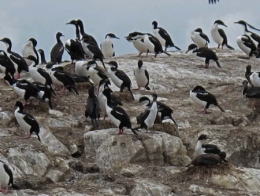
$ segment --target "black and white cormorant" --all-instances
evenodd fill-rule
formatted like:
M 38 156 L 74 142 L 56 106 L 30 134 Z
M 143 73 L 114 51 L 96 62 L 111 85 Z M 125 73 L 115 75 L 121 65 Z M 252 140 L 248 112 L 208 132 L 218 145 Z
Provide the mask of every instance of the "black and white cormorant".
M 204 107 L 204 110 L 198 113 L 202 113 L 205 114 L 207 113 L 207 109 L 212 105 L 213 106 L 217 106 L 223 113 L 224 111 L 220 106 L 217 101 L 217 100 L 214 95 L 208 92 L 201 86 L 197 86 L 191 90 L 190 93 L 190 98 L 196 103 Z
M 245 80 L 242 82 L 243 86 L 243 90 L 242 92 L 244 97 L 251 98 L 260 98 L 260 87 L 248 87 L 248 82 L 249 81 Z
M 163 28 L 162 27 L 158 27 L 158 23 L 157 21 L 153 21 L 152 23 L 153 27 L 153 32 L 156 38 L 160 41 L 161 45 L 165 48 L 164 51 L 166 52 L 168 47 L 174 47 L 178 50 L 182 50 L 179 47 L 175 46 L 170 36 L 167 31 Z
M 88 43 L 97 47 L 97 48 L 99 47 L 97 42 L 94 37 L 86 33 L 85 32 L 84 28 L 83 23 L 79 18 L 77 21 L 77 22 L 82 38 L 83 38 L 84 36 L 89 38 L 86 40 L 87 42 Z
M 28 72 L 29 70 L 26 62 L 23 57 L 19 55 L 19 54 L 12 51 L 12 43 L 10 39 L 8 38 L 2 38 L 4 39 L 0 39 L 0 41 L 6 44 L 7 50 L 7 54 L 9 58 L 10 58 L 13 63 L 15 67 L 16 73 L 14 74 L 14 78 L 17 79 L 20 77 L 20 73 L 23 71 Z
M 204 33 L 203 32 L 201 28 L 198 28 L 191 32 L 191 35 L 190 35 L 193 42 L 200 48 L 204 47 L 208 47 L 208 43 L 210 43 L 210 41 L 207 35 Z
M 0 159 L 0 192 L 1 192 L 5 195 L 7 194 L 9 189 L 9 185 L 10 185 L 14 188 L 17 189 L 18 187 L 14 184 L 14 180 L 12 171 L 8 165 L 2 161 Z
M 227 27 L 227 26 L 224 22 L 220 20 L 216 20 L 214 23 L 214 25 L 211 30 L 211 35 L 214 41 L 218 44 L 218 49 L 221 46 L 223 50 L 223 46 L 225 46 L 230 49 L 234 50 L 234 48 L 232 46 L 228 45 L 228 42 L 227 37 L 223 29 L 218 27 L 220 25 Z
M 37 62 L 35 63 L 39 64 L 39 56 L 36 49 L 37 44 L 37 40 L 33 38 L 31 38 L 22 46 L 22 50 L 21 50 L 23 57 L 34 56 Z M 32 63 L 29 59 L 25 59 L 26 62 L 28 66 Z
M 143 67 L 143 61 L 141 60 L 138 61 L 138 65 L 135 69 L 134 67 L 134 77 L 135 77 L 138 88 L 139 89 L 144 88 L 148 90 L 150 90 L 149 83 L 149 74 L 146 68 Z
M 197 48 L 199 47 L 195 44 L 191 44 L 188 46 L 188 50 L 185 52 L 188 53 L 189 51 L 193 51 L 191 52 L 196 53 L 196 55 L 200 57 L 205 58 L 205 68 L 208 68 L 210 60 L 211 60 L 215 61 L 218 67 L 221 68 L 221 67 L 218 61 L 218 58 L 215 52 L 211 49 L 205 47 L 201 48 Z
M 112 33 L 108 33 L 105 37 L 105 39 L 101 42 L 100 47 L 103 54 L 104 58 L 107 58 L 115 56 L 115 52 L 113 43 L 111 39 L 119 39 L 116 35 Z
M 130 93 L 134 101 L 134 97 L 132 93 L 131 88 L 132 84 L 130 79 L 127 75 L 123 70 L 118 69 L 118 63 L 115 61 L 111 61 L 107 63 L 111 67 L 108 70 L 108 75 L 115 85 L 119 88 L 120 88 L 120 92 L 123 92 L 124 89 L 128 90 Z
M 249 27 L 255 30 L 260 31 L 260 29 L 258 29 L 244 21 L 245 20 L 240 20 L 236 22 L 233 23 L 238 24 L 239 24 L 243 26 L 244 30 L 244 34 L 249 36 L 254 42 L 257 47 L 260 48 L 260 37 L 259 35 L 248 30 L 248 26 Z
M 15 110 L 14 114 L 17 121 L 20 126 L 24 131 L 28 133 L 29 132 L 28 136 L 24 137 L 26 138 L 30 138 L 33 132 L 34 133 L 37 135 L 39 141 L 41 141 L 41 140 L 39 136 L 40 128 L 38 123 L 35 118 L 31 115 L 27 113 L 23 112 L 23 104 L 19 101 L 17 101 L 15 105 Z
M 114 107 L 112 107 L 109 105 L 110 101 L 110 89 L 104 89 L 104 91 L 103 92 L 106 97 L 106 110 L 107 114 L 110 119 L 111 122 L 119 128 L 119 133 L 117 134 L 123 134 L 123 130 L 124 128 L 128 128 L 131 129 L 134 134 L 137 135 L 136 131 L 132 129 L 132 127 L 130 119 L 128 115 L 123 108 L 118 106 Z
M 42 65 L 46 65 L 47 63 L 45 56 L 45 53 L 43 49 L 38 49 L 37 51 L 39 52 L 41 61 L 40 64 Z
M 5 75 L 9 75 L 13 78 L 14 78 L 15 70 L 16 72 L 14 64 L 8 56 L 5 51 L 1 50 L 0 51 L 0 69 Z

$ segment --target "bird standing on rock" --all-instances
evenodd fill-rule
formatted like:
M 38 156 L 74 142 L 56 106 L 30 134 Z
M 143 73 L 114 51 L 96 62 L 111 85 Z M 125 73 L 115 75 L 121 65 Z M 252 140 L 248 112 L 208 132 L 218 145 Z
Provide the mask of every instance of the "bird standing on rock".
M 197 86 L 191 90 L 190 93 L 190 98 L 196 103 L 204 107 L 204 110 L 199 112 L 200 113 L 206 114 L 207 113 L 207 109 L 212 105 L 217 106 L 223 113 L 224 111 L 219 105 L 217 101 L 217 100 L 214 95 L 208 92 L 201 86 Z
M 40 130 L 39 125 L 35 118 L 31 115 L 27 113 L 23 112 L 23 104 L 19 101 L 17 101 L 15 105 L 15 110 L 14 114 L 17 121 L 20 126 L 24 131 L 29 132 L 28 136 L 24 138 L 30 138 L 32 133 L 36 133 L 37 136 L 39 141 L 41 141 L 39 134 Z
M 201 48 L 197 48 L 199 47 L 195 44 L 191 44 L 188 46 L 188 50 L 185 52 L 188 53 L 189 51 L 193 51 L 191 52 L 196 53 L 196 55 L 200 57 L 205 58 L 205 68 L 208 68 L 209 66 L 209 64 L 210 60 L 214 60 L 219 68 L 221 68 L 221 67 L 218 61 L 218 58 L 215 52 L 211 49 L 205 47 Z
M 134 70 L 134 74 L 138 88 L 139 89 L 143 87 L 144 88 L 148 90 L 150 90 L 149 83 L 149 74 L 147 70 L 143 66 L 143 61 L 141 60 L 138 61 L 138 65 Z

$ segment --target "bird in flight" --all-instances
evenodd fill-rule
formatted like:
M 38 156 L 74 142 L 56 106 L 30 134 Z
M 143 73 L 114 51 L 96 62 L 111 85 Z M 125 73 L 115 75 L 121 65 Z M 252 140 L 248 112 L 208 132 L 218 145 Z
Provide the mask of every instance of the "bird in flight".
M 220 0 L 209 0 L 209 4 L 213 4 L 218 2 Z

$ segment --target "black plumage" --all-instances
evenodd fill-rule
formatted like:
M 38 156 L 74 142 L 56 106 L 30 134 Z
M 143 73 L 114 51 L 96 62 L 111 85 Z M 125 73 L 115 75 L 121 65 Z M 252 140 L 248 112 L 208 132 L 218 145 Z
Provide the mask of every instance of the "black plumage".
M 8 38 L 4 38 L 0 40 L 1 41 L 5 43 L 7 47 L 7 50 L 8 56 L 14 64 L 16 71 L 15 75 L 14 76 L 15 79 L 18 79 L 20 77 L 20 73 L 23 71 L 28 72 L 29 70 L 28 66 L 26 62 L 22 56 L 17 53 L 13 52 L 12 49 L 12 43 L 10 39 Z
M 193 31 L 198 32 L 201 37 L 206 40 L 207 44 L 211 42 L 210 41 L 207 35 L 204 33 L 203 32 L 201 28 L 198 28 Z M 206 46 L 207 46 L 207 45 L 206 44 Z
M 90 44 L 89 36 L 84 35 L 82 39 L 82 47 L 85 53 L 91 58 L 96 61 L 96 60 L 100 60 L 103 65 L 103 66 L 105 69 L 105 65 L 103 60 L 104 58 L 102 51 L 99 48 L 99 47 L 91 43 Z
M 1 69 L 6 76 L 7 74 L 11 76 L 13 78 L 14 78 L 15 70 L 14 64 L 13 63 L 10 59 L 5 52 L 6 51 L 0 50 L 0 71 Z
M 218 61 L 218 58 L 215 52 L 211 49 L 205 47 L 201 48 L 198 48 L 196 44 L 190 44 L 187 51 L 186 52 L 187 54 L 190 50 L 194 51 L 192 52 L 197 54 L 196 55 L 200 57 L 205 58 L 205 68 L 208 68 L 210 60 L 211 60 L 215 61 L 218 67 L 221 68 L 221 67 Z
M 46 65 L 47 63 L 45 57 L 45 53 L 43 49 L 38 49 L 38 51 L 40 55 L 41 60 L 41 64 Z
M 94 92 L 94 86 L 92 86 L 88 91 L 89 95 L 87 99 L 87 103 L 86 107 L 85 114 L 86 117 L 90 117 L 92 122 L 93 127 L 98 127 L 97 119 L 99 119 L 100 115 L 100 110 L 98 100 Z
M 131 86 L 132 84 L 130 79 L 127 75 L 123 70 L 118 69 L 118 63 L 115 61 L 111 61 L 107 64 L 111 66 L 110 70 L 108 71 L 108 75 L 110 76 L 112 81 L 114 82 L 116 86 L 120 88 L 120 92 L 123 92 L 124 89 L 127 89 L 130 93 L 134 101 L 134 97 L 133 94 L 131 90 Z M 117 82 L 119 79 L 120 83 Z
M 165 40 L 165 46 L 164 44 L 165 49 L 164 51 L 166 52 L 168 47 L 174 47 L 179 50 L 182 50 L 179 47 L 175 46 L 170 36 L 167 31 L 163 28 L 162 27 L 158 27 L 158 23 L 157 21 L 153 21 L 152 24 L 154 29 L 158 29 L 159 30 L 158 32 L 161 37 L 161 38 Z M 157 35 L 156 37 L 158 38 Z M 161 43 L 163 46 L 162 42 Z
M 248 87 L 248 81 L 244 80 L 243 83 L 243 92 L 242 90 L 243 96 L 244 96 L 248 98 L 260 98 L 260 87 Z
M 25 100 L 25 105 L 29 100 L 30 99 L 34 97 L 35 98 L 39 98 L 38 96 L 38 92 L 39 90 L 32 84 L 29 81 L 25 80 L 15 80 L 10 77 L 12 76 L 6 75 L 4 78 L 4 79 L 14 90 L 17 94 L 19 96 Z
M 79 94 L 75 86 L 75 83 L 73 79 L 70 75 L 70 74 L 62 70 L 54 68 L 52 68 L 52 73 L 53 77 L 61 83 L 62 83 L 62 91 L 60 92 L 64 92 L 66 88 L 67 89 L 70 91 L 72 91 L 72 90 L 77 94 Z
M 258 48 L 257 47 L 253 41 L 248 35 L 244 34 L 242 38 L 240 39 L 242 40 L 244 45 L 248 48 L 250 48 L 249 57 L 253 57 L 251 56 L 256 55 L 256 58 L 258 58 L 260 53 L 259 52 Z
M 44 102 L 48 102 L 50 109 L 54 108 L 52 106 L 51 98 L 53 93 L 54 93 L 52 89 L 50 89 L 44 85 L 38 82 L 34 82 L 32 83 L 38 90 L 38 96 L 39 100 Z
M 88 43 L 97 47 L 97 48 L 99 47 L 97 42 L 94 37 L 88 34 L 86 34 L 84 28 L 83 23 L 79 18 L 77 21 L 77 24 L 79 28 L 80 32 L 83 38 L 84 36 L 88 39 L 86 39 L 87 43 Z
M 65 36 L 60 32 L 59 32 L 57 33 L 56 34 L 56 38 L 57 42 L 53 47 L 50 53 L 51 62 L 55 64 L 60 64 L 62 61 L 62 56 L 64 52 L 64 46 L 60 38 L 61 36 Z
M 228 162 L 224 159 L 226 158 L 226 154 L 225 152 L 221 152 L 219 155 L 213 154 L 202 154 L 195 157 L 189 165 L 187 165 L 187 167 L 191 165 L 198 166 L 211 166 L 223 163 L 224 162 Z
M 209 4 L 214 4 L 218 2 L 220 0 L 209 0 Z
M 202 113 L 207 113 L 207 110 L 211 104 L 212 105 L 217 106 L 223 113 L 224 111 L 218 103 L 217 100 L 214 95 L 208 92 L 201 86 L 197 86 L 191 90 L 190 93 L 190 98 L 195 102 L 203 106 L 204 107 L 204 111 L 203 109 Z
M 154 52 L 155 54 L 155 56 L 156 58 L 159 53 L 164 53 L 168 55 L 169 56 L 171 55 L 164 50 L 163 49 L 162 45 L 159 40 L 159 39 L 154 36 L 150 34 L 147 34 L 149 40 L 154 46 L 154 51 L 147 51 L 147 56 L 148 54 L 148 52 Z
M 27 113 L 23 112 L 23 104 L 19 101 L 17 101 L 15 105 L 16 110 L 15 111 L 15 116 L 18 123 L 24 131 L 30 130 L 29 131 L 29 136 L 25 138 L 29 138 L 33 132 L 34 133 L 37 135 L 39 141 L 41 141 L 39 134 L 40 130 L 39 125 L 35 118 L 31 115 Z
M 115 108 L 110 107 L 108 103 L 112 101 L 110 99 L 110 95 L 111 91 L 108 89 L 104 89 L 103 92 L 103 93 L 106 97 L 107 101 L 106 106 L 108 112 L 107 114 L 112 122 L 113 123 L 119 128 L 119 134 L 122 134 L 123 132 L 123 128 L 127 128 L 131 129 L 134 134 L 137 135 L 136 131 L 132 129 L 132 127 L 130 119 L 128 115 L 125 111 L 124 109 L 119 106 L 113 107 Z

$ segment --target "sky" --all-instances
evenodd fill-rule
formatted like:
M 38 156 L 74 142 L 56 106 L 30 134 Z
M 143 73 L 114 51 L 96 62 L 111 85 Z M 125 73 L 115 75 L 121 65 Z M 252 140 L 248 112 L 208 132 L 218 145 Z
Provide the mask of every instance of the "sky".
M 192 42 L 190 36 L 190 32 L 198 27 L 202 28 L 204 33 L 208 35 L 210 42 L 209 47 L 216 47 L 216 44 L 211 37 L 210 30 L 217 19 L 222 20 L 228 27 L 223 27 L 227 35 L 229 44 L 237 49 L 236 38 L 243 34 L 243 27 L 234 23 L 235 21 L 244 20 L 257 28 L 260 28 L 260 16 L 259 12 L 260 6 L 260 0 L 220 0 L 220 2 L 214 5 L 209 5 L 207 0 L 122 0 L 77 0 L 73 1 L 69 0 L 30 0 L 8 1 L 1 0 L 0 15 L 0 23 L 1 27 L 0 34 L 0 38 L 7 37 L 11 39 L 13 44 L 13 51 L 21 54 L 21 49 L 24 43 L 31 37 L 35 38 L 38 42 L 37 49 L 44 49 L 47 61 L 49 60 L 49 54 L 51 49 L 56 42 L 55 36 L 58 31 L 62 32 L 65 36 L 61 38 L 64 43 L 67 39 L 75 38 L 75 30 L 74 26 L 65 24 L 73 19 L 80 19 L 83 21 L 86 33 L 90 34 L 100 43 L 104 38 L 107 33 L 114 33 L 121 39 L 113 41 L 116 53 L 116 55 L 133 54 L 137 54 L 136 50 L 131 43 L 126 41 L 124 37 L 131 32 L 136 31 L 153 33 L 152 23 L 155 19 L 159 26 L 167 30 L 171 37 L 174 43 L 184 51 L 186 51 L 188 45 Z M 65 50 L 63 59 L 70 59 Z M 6 49 L 4 44 L 0 42 L 0 49 Z M 175 51 L 173 47 L 170 51 Z

